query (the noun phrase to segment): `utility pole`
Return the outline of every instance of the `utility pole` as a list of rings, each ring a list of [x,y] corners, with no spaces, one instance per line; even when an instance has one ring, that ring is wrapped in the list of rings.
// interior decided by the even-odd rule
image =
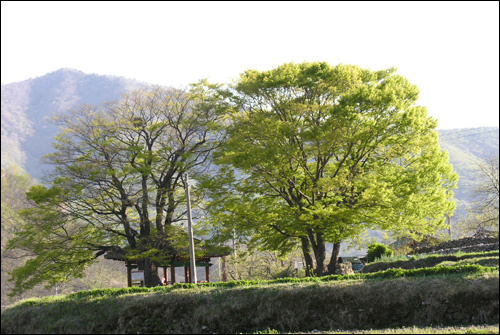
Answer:
[[[188,173],[185,174],[186,178],[185,185],[186,189],[187,207],[188,224],[189,246],[190,260],[191,278],[191,282],[195,284],[197,283],[197,278],[195,258],[194,244],[193,235],[192,223],[191,208],[190,199],[189,184]]]

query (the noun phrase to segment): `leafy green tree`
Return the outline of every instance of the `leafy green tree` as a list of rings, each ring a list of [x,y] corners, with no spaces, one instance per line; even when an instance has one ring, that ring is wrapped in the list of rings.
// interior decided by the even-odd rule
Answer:
[[[15,266],[19,266],[26,255],[22,250],[6,250],[7,243],[22,223],[22,220],[18,213],[18,211],[29,206],[25,196],[25,192],[34,182],[29,176],[23,172],[19,166],[11,164],[4,170],[2,167],[1,176],[1,268],[1,301],[2,305],[6,305],[10,303],[8,295],[12,290],[12,284],[8,282],[8,272]]]
[[[144,269],[145,285],[149,287],[162,284],[158,275],[158,262],[168,260],[182,235],[178,224],[184,217],[184,186],[182,177],[187,171],[195,177],[210,160],[211,151],[221,142],[216,133],[219,115],[211,100],[219,97],[208,94],[213,87],[200,83],[188,91],[158,87],[134,91],[125,95],[121,100],[98,107],[83,106],[69,114],[58,116],[57,121],[63,128],[63,132],[56,137],[55,152],[44,159],[55,167],[55,172],[49,177],[50,187],[40,185],[32,186],[27,195],[36,207],[22,211],[25,224],[8,245],[29,250],[38,255],[11,273],[18,291],[26,290],[41,282],[48,282],[49,286],[73,277],[82,277],[85,266],[94,263],[96,258],[109,252],[118,253],[126,259],[137,261],[140,269]],[[191,194],[194,206],[201,198],[198,194]]]
[[[11,164],[4,170],[2,167],[1,186],[1,191],[2,195],[1,202],[2,244],[2,251],[6,245],[8,239],[16,229],[16,227],[21,220],[17,212],[29,205],[24,195],[27,189],[33,184],[33,180],[26,174],[22,172],[19,166]]]
[[[218,174],[213,178],[207,178],[203,185],[211,190],[210,219],[215,231],[214,238],[221,240],[232,238],[233,232],[249,244],[260,245],[262,249],[278,250],[284,253],[300,244],[308,269],[319,275],[335,272],[340,246],[346,239],[355,238],[367,229],[381,229],[417,237],[445,227],[445,215],[454,212],[453,190],[456,186],[457,177],[448,161],[448,153],[440,151],[435,120],[427,116],[427,108],[415,105],[420,90],[392,69],[372,71],[349,65],[332,66],[318,63],[285,64],[269,71],[247,70],[230,89],[232,106],[227,106],[227,143],[217,152]],[[333,243],[333,251],[328,263],[325,246],[327,242]]]

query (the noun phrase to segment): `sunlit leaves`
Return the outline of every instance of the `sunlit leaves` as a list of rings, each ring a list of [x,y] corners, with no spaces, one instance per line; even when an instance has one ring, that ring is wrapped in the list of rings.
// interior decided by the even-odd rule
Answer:
[[[232,122],[227,126],[228,139],[223,149],[218,154],[218,163],[223,166],[232,166],[239,171],[241,178],[232,181],[233,196],[214,194],[216,200],[211,204],[216,222],[229,226],[259,240],[271,249],[279,249],[281,241],[308,236],[312,245],[324,238],[329,242],[339,242],[358,235],[368,228],[376,227],[414,235],[424,234],[442,227],[444,214],[453,212],[452,190],[457,181],[446,155],[440,152],[435,131],[436,121],[428,116],[425,107],[416,106],[419,90],[392,68],[376,72],[349,65],[332,66],[319,63],[285,64],[268,71],[246,70],[234,86],[232,100],[237,109],[228,110]],[[213,188],[221,189],[223,182],[213,181]],[[269,213],[278,214],[271,218]]]
[[[28,193],[28,197],[37,206],[22,213],[27,223],[17,235],[14,243],[35,254],[36,258],[14,272],[17,290],[22,290],[41,282],[54,283],[67,276],[78,276],[93,259],[110,251],[135,260],[142,264],[166,260],[172,256],[180,235],[169,228],[183,219],[185,197],[182,177],[188,170],[192,178],[207,166],[211,158],[211,151],[220,145],[219,123],[220,107],[214,103],[224,98],[224,94],[216,91],[217,87],[202,81],[188,90],[158,87],[151,87],[126,93],[120,100],[96,107],[83,106],[65,115],[59,115],[55,121],[62,126],[64,132],[56,137],[55,152],[46,156],[45,160],[56,168],[49,186],[34,186]],[[195,208],[201,201],[202,189],[192,191],[192,203]],[[161,282],[151,266],[151,281],[145,285],[155,285]]]

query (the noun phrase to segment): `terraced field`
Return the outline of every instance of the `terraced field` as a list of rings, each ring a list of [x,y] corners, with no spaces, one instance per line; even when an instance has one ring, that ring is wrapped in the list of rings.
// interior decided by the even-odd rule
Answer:
[[[329,333],[369,331],[395,333],[408,333],[409,329],[421,334],[424,329],[438,329],[435,325],[446,327],[451,334],[460,329],[473,332],[498,331],[499,289],[498,250],[490,252],[424,256],[404,261],[383,262],[384,270],[341,276],[329,276],[314,278],[286,278],[270,281],[239,281],[199,284],[178,284],[168,287],[111,289],[84,291],[65,296],[26,300],[2,312],[2,333],[170,333],[174,334],[233,333]]]

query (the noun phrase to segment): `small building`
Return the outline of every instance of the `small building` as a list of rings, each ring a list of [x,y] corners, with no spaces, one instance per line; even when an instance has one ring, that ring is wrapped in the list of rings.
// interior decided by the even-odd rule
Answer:
[[[184,282],[191,283],[192,279],[189,256],[186,252],[188,247],[184,250],[165,251],[167,254],[171,255],[168,260],[157,265],[163,269],[164,285],[172,285],[178,282],[175,273],[175,268],[180,267],[184,267]],[[195,255],[200,254],[200,256],[196,256],[196,267],[205,267],[205,280],[203,281],[198,280],[198,282],[210,282],[210,268],[212,265],[210,262],[211,258],[223,257],[230,254],[230,249],[226,247],[203,246],[197,248]],[[127,279],[128,287],[131,287],[135,285],[142,286],[144,281],[142,271],[134,270],[138,268],[137,261],[129,260],[126,259],[124,254],[118,252],[108,251],[103,258],[125,262],[127,270]]]

